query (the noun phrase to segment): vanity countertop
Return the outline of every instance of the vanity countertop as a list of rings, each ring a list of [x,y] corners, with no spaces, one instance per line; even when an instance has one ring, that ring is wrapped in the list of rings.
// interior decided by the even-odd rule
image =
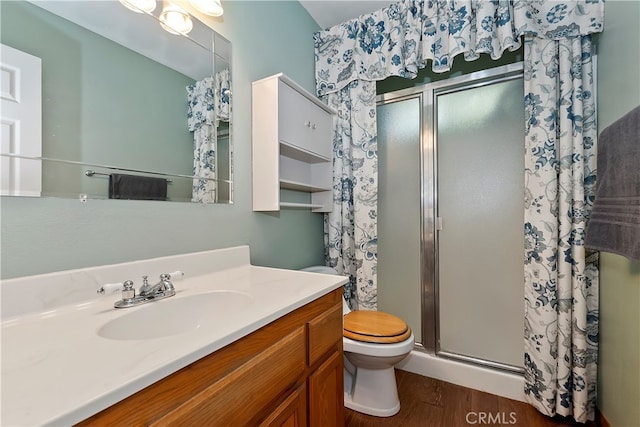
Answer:
[[[98,298],[44,312],[28,314],[2,321],[2,425],[72,425],[100,411],[199,359],[223,347],[346,283],[345,277],[252,266],[248,264],[191,277],[186,273],[185,278],[175,283],[176,296],[129,309],[115,309],[112,304],[120,298],[118,294]],[[97,335],[100,327],[111,320],[153,304],[165,304],[174,299],[220,290],[230,290],[248,295],[247,302],[239,309],[222,308],[217,315],[218,321],[205,323],[187,332],[150,339],[113,340]],[[163,324],[153,324],[148,328],[163,328]]]

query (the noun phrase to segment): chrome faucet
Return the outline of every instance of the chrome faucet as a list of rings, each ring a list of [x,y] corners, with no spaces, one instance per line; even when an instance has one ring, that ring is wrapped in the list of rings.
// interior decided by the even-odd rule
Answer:
[[[175,295],[175,289],[173,284],[171,281],[171,274],[160,274],[160,281],[153,286],[148,283],[148,276],[143,276],[143,283],[137,296],[136,294],[133,282],[128,280],[123,283],[122,298],[114,304],[114,308],[125,308],[137,306],[145,303],[170,297]]]
[[[160,274],[160,281],[153,286],[149,285],[147,278],[149,276],[143,276],[143,284],[138,295],[146,297],[154,297],[171,293],[171,295],[165,295],[167,296],[171,296],[175,294],[175,289],[172,283],[170,274]]]

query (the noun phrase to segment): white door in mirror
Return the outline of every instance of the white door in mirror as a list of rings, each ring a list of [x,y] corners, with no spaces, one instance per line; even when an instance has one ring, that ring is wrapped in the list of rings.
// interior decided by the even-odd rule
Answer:
[[[37,197],[41,195],[42,183],[41,161],[22,158],[3,156],[7,154],[28,157],[41,157],[41,137],[42,133],[41,102],[41,59],[8,46],[1,44],[0,49],[1,99],[0,112],[1,134],[0,143],[2,156],[0,160],[0,195],[31,196]]]

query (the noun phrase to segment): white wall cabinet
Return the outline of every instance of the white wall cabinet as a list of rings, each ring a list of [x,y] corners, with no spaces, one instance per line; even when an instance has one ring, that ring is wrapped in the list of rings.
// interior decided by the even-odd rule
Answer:
[[[309,208],[314,212],[331,212],[332,202],[333,148],[332,135],[336,112],[283,74],[281,73],[252,83],[252,149],[253,211],[278,211],[282,208]],[[291,203],[281,200],[281,189],[289,189],[311,193],[311,203]]]

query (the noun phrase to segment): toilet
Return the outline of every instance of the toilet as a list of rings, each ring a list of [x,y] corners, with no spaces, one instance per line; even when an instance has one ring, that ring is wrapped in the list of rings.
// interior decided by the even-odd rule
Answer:
[[[399,410],[400,405],[395,377],[394,366],[405,358],[413,350],[414,336],[411,330],[402,319],[385,312],[351,310],[343,298],[343,308],[344,388],[344,401],[345,407],[365,414],[382,417],[394,416]],[[338,274],[332,267],[314,266],[303,269],[302,271],[327,274]]]

